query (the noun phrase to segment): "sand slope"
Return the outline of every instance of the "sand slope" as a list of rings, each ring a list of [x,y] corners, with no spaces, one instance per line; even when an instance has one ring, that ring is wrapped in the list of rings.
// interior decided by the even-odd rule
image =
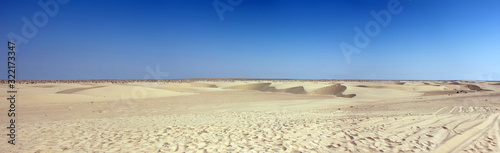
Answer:
[[[328,95],[334,95],[338,97],[342,97],[351,98],[355,96],[355,94],[343,95],[343,93],[347,88],[348,87],[339,84],[335,84],[330,86],[329,86],[318,89],[315,92],[315,94]]]

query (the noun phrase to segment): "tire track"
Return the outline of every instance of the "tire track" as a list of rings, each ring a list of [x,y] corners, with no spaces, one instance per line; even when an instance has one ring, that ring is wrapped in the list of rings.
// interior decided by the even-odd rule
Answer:
[[[476,140],[485,134],[488,130],[492,130],[499,131],[498,129],[498,125],[494,126],[499,123],[499,116],[500,114],[493,114],[488,117],[487,120],[476,126],[464,132],[460,135],[457,135],[444,142],[444,143],[436,148],[435,152],[457,152],[462,150]]]

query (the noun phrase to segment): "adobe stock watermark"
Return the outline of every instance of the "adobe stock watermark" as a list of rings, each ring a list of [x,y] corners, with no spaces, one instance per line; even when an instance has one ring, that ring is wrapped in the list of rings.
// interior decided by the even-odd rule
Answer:
[[[49,20],[49,17],[53,18],[54,17],[59,13],[60,6],[67,4],[71,0],[39,0],[38,3],[42,10],[39,11],[34,13],[31,19],[30,19],[25,16],[22,17],[21,20],[24,24],[21,28],[21,33],[20,35],[13,32],[9,32],[7,35],[8,40],[12,41],[18,45],[23,44],[27,44],[29,41],[29,39],[33,38],[37,35],[39,28],[46,26]]]
[[[403,8],[401,5],[400,0],[390,0],[387,4],[387,9],[383,9],[379,11],[370,10],[370,13],[374,20],[370,21],[365,24],[364,29],[359,28],[361,27],[356,26],[353,28],[356,33],[353,38],[353,45],[343,41],[339,45],[340,48],[344,55],[344,56],[348,63],[352,62],[351,61],[351,55],[354,53],[358,54],[361,53],[362,49],[366,47],[370,44],[372,38],[378,36],[383,28],[388,27],[392,19],[392,15],[396,15],[402,12]]]
[[[477,80],[488,81],[500,81],[499,77],[500,75],[499,75],[496,73],[492,72],[492,73],[483,74],[477,77]]]
[[[224,14],[226,11],[230,11],[230,12],[234,11],[234,7],[235,7],[239,5],[244,1],[242,0],[226,0],[227,4],[223,2],[220,0],[214,0],[212,4],[218,16],[221,21],[224,21]]]
[[[148,94],[148,90],[149,90],[153,87],[159,86],[158,85],[158,84],[154,82],[145,82],[140,85],[142,86],[137,86],[132,89],[131,93],[127,94],[122,94],[118,103],[115,103],[113,109],[115,111],[119,111],[125,109],[133,109],[137,107],[138,105],[137,100],[147,98]],[[156,67],[154,71],[150,66],[145,66],[145,70],[149,73],[144,76],[143,80],[159,80],[163,78],[166,78],[169,74],[165,72],[160,72],[160,66],[156,64]]]

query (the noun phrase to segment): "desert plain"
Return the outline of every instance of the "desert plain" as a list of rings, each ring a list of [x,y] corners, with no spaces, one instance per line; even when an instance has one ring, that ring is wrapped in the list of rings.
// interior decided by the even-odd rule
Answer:
[[[16,145],[8,144],[8,101],[8,84],[1,84],[0,131],[0,152],[500,152],[500,82],[486,81],[374,81],[352,80],[274,80],[230,79],[190,79],[185,80],[133,81],[25,81],[17,84],[16,115]]]

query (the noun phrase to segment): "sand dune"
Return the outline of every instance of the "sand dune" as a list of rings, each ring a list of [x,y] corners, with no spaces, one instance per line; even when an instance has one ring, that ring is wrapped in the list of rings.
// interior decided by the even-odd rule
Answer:
[[[115,86],[110,86],[99,88],[95,88],[74,92],[74,94],[79,94],[92,96],[99,97],[108,97],[111,99],[119,99],[125,96],[129,96],[137,98],[155,98],[162,97],[177,96],[194,94],[196,93],[180,92],[152,88],[146,87],[136,86],[114,85]]]
[[[104,86],[98,86],[94,87],[80,88],[73,88],[60,91],[59,91],[55,93],[64,94],[70,94],[81,91],[91,89],[103,87]]]
[[[7,137],[0,137],[0,152],[371,152],[500,152],[500,86],[490,82],[474,81],[406,81],[401,85],[391,81],[362,81],[316,80],[312,81],[290,80],[191,80],[174,82],[129,82],[109,84],[105,82],[19,84],[19,102],[16,108],[19,112],[16,124],[18,137],[16,146],[6,145]],[[0,86],[3,91],[0,98],[7,98],[7,85]],[[3,116],[0,127],[7,127],[8,123]],[[7,108],[1,107],[0,112],[7,112]]]
[[[239,85],[236,86],[226,87],[226,89],[231,89],[248,90],[253,90],[264,91],[268,91],[270,87],[271,83],[255,83],[251,84]]]
[[[403,85],[407,82],[396,81],[395,84],[399,85]]]
[[[52,88],[56,86],[48,85],[36,85],[38,86],[34,86],[32,87],[43,88]]]
[[[166,90],[137,86],[115,85],[111,86],[102,86],[86,87],[70,88],[62,90],[55,92],[43,93],[23,94],[19,95],[24,101],[33,102],[37,102],[34,104],[56,103],[79,102],[88,102],[119,101],[129,99],[134,99],[157,98],[162,97],[181,96],[186,95],[197,94],[192,92],[181,92]]]
[[[277,91],[279,90],[274,87],[267,87],[269,88],[265,89],[265,91],[274,92],[279,92]]]
[[[286,93],[299,94],[307,94],[307,93],[304,88],[303,86],[296,86],[298,87],[293,87],[280,90],[281,91]]]
[[[329,86],[318,89],[315,92],[315,94],[326,95],[334,95],[338,97],[352,98],[353,97],[357,95],[353,94],[343,95],[343,93],[347,88],[348,87],[339,84],[335,84],[330,86]]]
[[[471,90],[480,91],[490,91],[488,90],[482,89],[482,88],[476,85],[470,84],[468,84],[465,86]]]
[[[218,88],[218,86],[213,84],[204,83],[200,83],[194,82],[196,83],[190,83],[191,85],[191,87],[205,87],[214,88]]]
[[[93,101],[96,102],[102,101],[106,101],[110,100],[109,98],[101,97],[97,97],[88,95],[72,94],[64,94],[54,93],[50,94],[38,94],[22,95],[18,95],[19,99],[23,99],[23,101],[28,102],[30,103],[22,103],[18,105],[37,105],[56,104],[64,104],[70,102],[78,103],[85,102],[89,102]]]
[[[341,97],[343,92],[347,89],[347,87],[339,84],[335,84],[330,86],[329,86],[318,89],[315,92],[315,94],[330,95],[336,95],[337,97]]]
[[[251,83],[253,84],[238,85],[236,86],[226,87],[226,89],[230,89],[249,90],[265,91],[276,92],[282,92],[294,94],[307,94],[309,93],[305,90],[304,86],[299,86],[291,87],[283,89],[278,89],[275,87],[271,87],[272,83]],[[343,95],[341,94],[347,89],[346,87],[339,84],[329,86],[318,89],[315,90],[314,94],[325,95],[334,95],[338,97],[342,97],[351,98],[355,96],[355,94]]]

